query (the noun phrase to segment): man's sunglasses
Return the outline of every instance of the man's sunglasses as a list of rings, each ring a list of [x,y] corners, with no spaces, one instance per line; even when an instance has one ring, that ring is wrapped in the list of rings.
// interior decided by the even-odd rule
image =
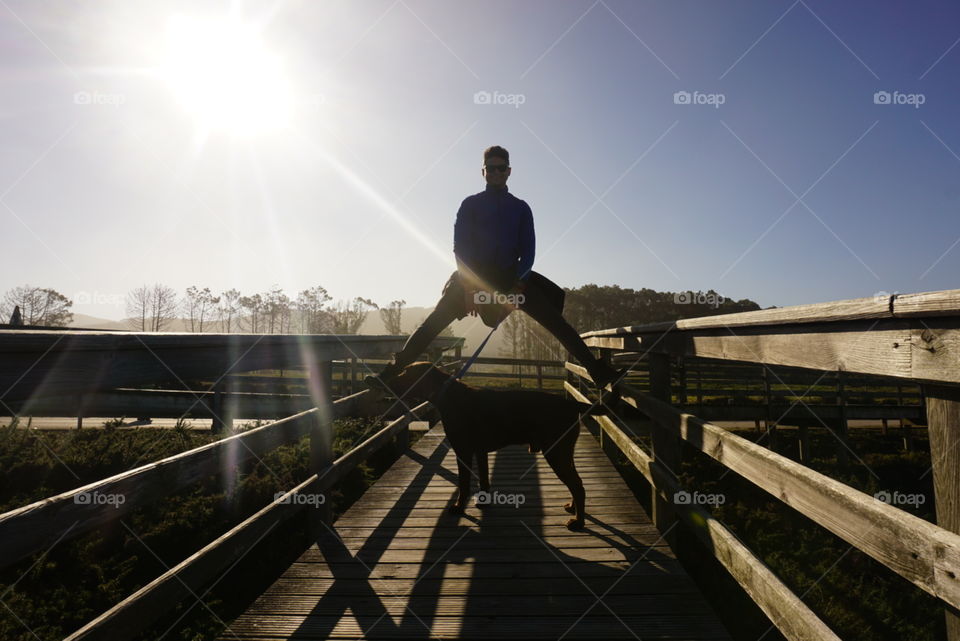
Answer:
[[[502,165],[484,165],[485,170],[489,172],[491,171],[504,173],[509,170],[509,165],[504,164]]]

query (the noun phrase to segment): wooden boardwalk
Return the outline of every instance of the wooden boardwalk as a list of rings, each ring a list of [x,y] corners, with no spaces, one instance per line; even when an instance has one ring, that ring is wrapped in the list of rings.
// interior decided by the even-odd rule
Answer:
[[[505,504],[480,509],[472,505],[462,517],[445,514],[455,490],[456,461],[439,425],[424,436],[345,514],[222,634],[221,639],[408,639],[425,638],[496,639],[729,639],[727,633],[591,435],[582,431],[576,451],[577,465],[587,489],[587,528],[575,534],[563,527],[568,517],[561,507],[570,497],[540,455],[531,455],[520,445],[490,455],[492,490],[520,496],[521,506]]]

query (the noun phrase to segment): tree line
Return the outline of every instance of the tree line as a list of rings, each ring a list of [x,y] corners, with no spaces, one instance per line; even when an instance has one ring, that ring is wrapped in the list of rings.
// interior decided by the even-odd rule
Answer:
[[[759,310],[761,306],[749,299],[733,300],[725,298],[712,289],[706,292],[660,292],[646,288],[636,290],[627,288],[590,284],[577,288],[564,288],[566,294],[563,315],[579,333],[595,330],[730,313]],[[564,360],[567,352],[555,338],[535,321],[524,313],[512,313],[503,323],[504,343],[501,347],[501,355],[513,358],[548,360]]]
[[[293,299],[277,286],[261,293],[246,295],[233,288],[215,295],[208,287],[189,286],[182,296],[169,286],[158,283],[135,288],[126,295],[126,322],[133,330],[158,332],[169,331],[176,321],[180,320],[189,332],[227,332],[297,334],[356,334],[370,311],[378,310],[388,334],[400,335],[404,300],[394,300],[382,308],[372,300],[361,297],[334,302],[325,287],[317,286],[301,291]],[[72,300],[53,289],[23,285],[7,291],[0,303],[0,323],[13,318],[15,309],[19,308],[19,324],[52,327],[67,327],[73,322]]]

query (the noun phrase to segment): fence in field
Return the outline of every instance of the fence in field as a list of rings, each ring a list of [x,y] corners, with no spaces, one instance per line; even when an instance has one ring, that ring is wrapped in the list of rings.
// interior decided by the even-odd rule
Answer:
[[[788,639],[836,639],[834,633],[749,549],[705,508],[672,500],[684,489],[677,477],[683,444],[722,464],[938,599],[945,607],[949,641],[960,640],[960,448],[960,289],[783,308],[589,332],[584,339],[604,356],[620,363],[645,362],[648,374],[645,388],[623,384],[624,401],[649,419],[650,451],[638,445],[637,436],[645,430],[643,422],[597,417],[599,435],[607,448],[621,451],[649,482],[654,524],[666,534],[678,519],[684,521]],[[814,422],[836,434],[839,443],[838,458],[846,455],[846,421],[853,412],[848,402],[858,397],[855,385],[897,400],[896,412],[905,411],[905,398],[922,401],[930,442],[937,524],[927,522],[715,425],[699,414],[710,414],[702,375],[695,387],[696,402],[691,403],[691,373],[706,365],[707,359],[719,359],[764,371],[762,382],[778,393],[766,395],[767,403],[784,393],[801,405],[811,388],[794,388],[777,374],[783,368],[800,368],[812,373],[823,399],[837,398],[831,414],[811,407],[806,423]],[[564,385],[572,396],[586,400],[578,380],[589,377],[584,367],[567,362],[572,379]]]
[[[668,542],[678,521],[690,528],[788,640],[839,638],[763,562],[704,507],[672,500],[684,488],[677,476],[684,447],[709,456],[943,602],[950,641],[960,641],[960,455],[960,290],[794,307],[590,332],[583,336],[606,359],[635,368],[619,389],[632,413],[590,419],[606,452],[620,451],[648,480],[654,525]],[[393,443],[406,455],[362,498],[350,530],[354,543],[340,540],[339,557],[319,557],[309,549],[292,576],[340,594],[339,601],[317,601],[346,610],[303,610],[302,600],[289,606],[274,595],[245,620],[252,637],[263,623],[275,636],[333,634],[345,637],[372,634],[407,638],[423,631],[409,618],[395,625],[382,601],[398,595],[380,588],[378,581],[397,581],[415,591],[418,567],[430,571],[448,554],[452,537],[470,525],[443,523],[442,499],[456,468],[437,429],[420,450],[406,449],[410,422],[438,420],[428,403],[405,409],[375,434],[334,461],[332,420],[360,413],[370,394],[365,390],[334,400],[334,361],[383,359],[400,347],[404,337],[200,335],[0,330],[0,387],[9,390],[3,400],[25,407],[53,395],[80,397],[150,384],[215,380],[226,372],[305,369],[312,407],[262,426],[0,515],[0,566],[7,567],[121,518],[172,493],[306,436],[310,439],[310,477],[70,635],[69,639],[119,639],[133,636],[222,574],[278,525],[307,527],[316,540],[334,527],[330,510],[296,498],[328,491],[371,454]],[[423,602],[453,599],[434,617],[444,635],[466,630],[487,638],[519,633],[511,617],[536,616],[521,632],[538,635],[564,617],[543,603],[520,599],[518,577],[537,577],[543,590],[585,579],[620,581],[622,570],[605,565],[615,555],[633,553],[637,539],[611,547],[609,536],[586,533],[579,539],[544,529],[540,543],[562,553],[584,576],[550,575],[551,559],[532,561],[531,550],[511,547],[476,536],[462,544],[461,559],[487,558],[466,572],[437,577]],[[748,416],[772,437],[780,425],[825,429],[836,435],[843,456],[847,421],[860,417],[928,424],[938,522],[926,522],[711,422]],[[626,621],[661,638],[726,638],[667,549],[644,543],[659,556],[648,576],[678,592],[653,592],[650,583],[633,581],[624,603]],[[629,515],[638,537],[646,526],[625,492],[617,491],[595,510],[603,522]],[[610,464],[587,447],[580,454],[596,493],[617,480]],[[574,637],[627,636],[609,616],[586,617]],[[564,391],[583,401],[590,399],[581,382],[589,377],[582,366],[567,361]],[[385,612],[379,618],[344,622],[358,594]],[[496,606],[499,623],[469,610],[474,581],[484,581],[484,607]],[[556,489],[544,478],[527,482],[531,492],[552,499]],[[121,505],[79,499],[95,493],[125,496]],[[519,450],[505,458],[504,469],[516,471],[527,464]],[[223,390],[208,403],[201,399],[215,418],[225,406]],[[547,515],[545,503],[523,513],[541,522]],[[363,563],[365,569],[345,571],[344,556]],[[675,616],[676,594],[683,594],[684,616]],[[438,351],[456,349],[458,340],[436,343]],[[376,566],[379,558],[393,559],[383,571]],[[703,616],[688,614],[692,603]],[[648,434],[649,449],[638,441]]]

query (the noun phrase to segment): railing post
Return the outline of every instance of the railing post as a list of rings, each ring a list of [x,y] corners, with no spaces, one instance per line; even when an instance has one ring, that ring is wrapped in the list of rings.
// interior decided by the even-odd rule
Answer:
[[[960,389],[943,386],[925,386],[926,410],[930,442],[930,451],[932,464],[937,525],[954,533],[960,533],[960,454],[957,447],[957,442],[960,437]],[[960,641],[960,611],[946,605],[945,611],[948,641]]]
[[[835,430],[835,434],[837,438],[837,455],[838,463],[842,468],[846,468],[849,464],[849,457],[848,452],[849,448],[848,427],[846,412],[846,397],[845,388],[842,371],[837,371],[836,392],[837,419],[831,423]]]
[[[676,476],[679,476],[680,456],[680,437],[667,433],[665,429],[654,421],[651,429],[652,443],[652,456],[654,461]],[[672,405],[670,358],[669,355],[650,353],[648,357],[651,396]],[[675,534],[672,530],[677,522],[676,515],[670,502],[661,497],[656,488],[652,486],[651,491],[652,520],[664,538],[672,545],[676,542]]]
[[[543,376],[542,365],[543,364],[539,363],[536,365],[537,387],[539,390],[543,390]]]
[[[310,432],[310,460],[311,472],[322,477],[333,462],[333,440],[332,369],[332,362],[327,357],[323,360],[310,362],[309,376],[317,407],[316,420]],[[332,521],[332,506],[329,501],[331,492],[325,491],[325,501],[316,509],[309,510],[308,524],[311,540],[315,540],[325,532],[324,522],[329,525]]]
[[[767,436],[767,448],[771,450],[775,450],[776,433],[775,431],[777,427],[773,418],[772,401],[772,393],[770,379],[770,371],[765,365],[762,371],[763,375],[764,391],[766,402],[766,418],[764,422]]]

